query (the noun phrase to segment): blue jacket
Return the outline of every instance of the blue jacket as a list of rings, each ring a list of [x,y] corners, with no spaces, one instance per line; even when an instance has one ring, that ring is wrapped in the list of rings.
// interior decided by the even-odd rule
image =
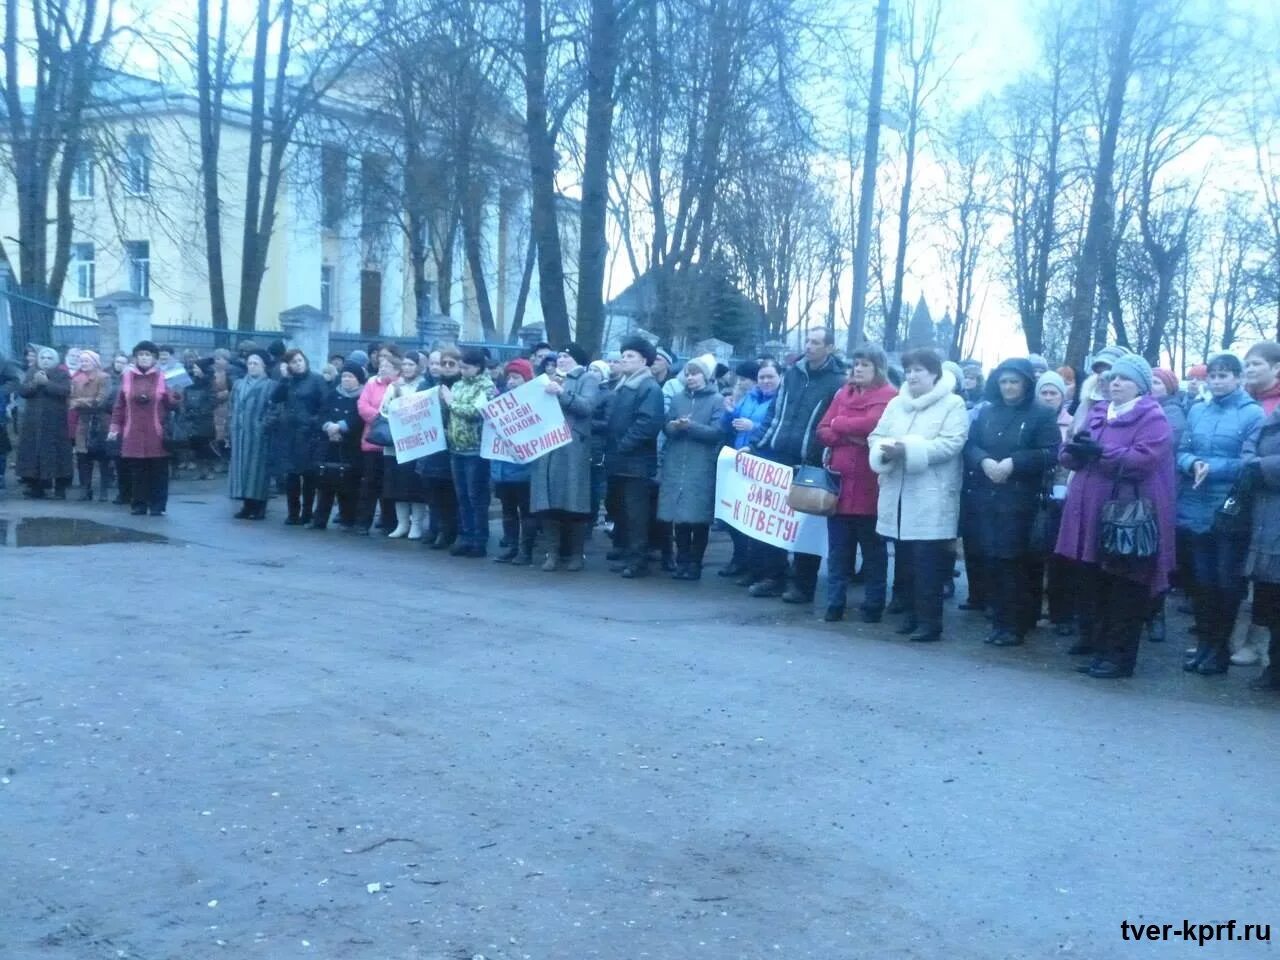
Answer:
[[[1241,388],[1221,398],[1213,397],[1193,405],[1188,412],[1187,425],[1176,455],[1179,490],[1177,502],[1177,526],[1195,533],[1206,533],[1211,530],[1215,511],[1229,494],[1242,466],[1242,448],[1256,432],[1265,418],[1261,406]],[[1193,489],[1193,464],[1202,460],[1209,465],[1209,473],[1198,489]]]
[[[766,396],[758,386],[744,396],[733,411],[726,411],[722,416],[721,425],[726,432],[733,435],[732,444],[735,449],[741,449],[759,440],[763,432],[763,426],[776,397],[776,393]],[[734,432],[731,425],[733,420],[743,416],[752,420],[754,426],[751,431]]]

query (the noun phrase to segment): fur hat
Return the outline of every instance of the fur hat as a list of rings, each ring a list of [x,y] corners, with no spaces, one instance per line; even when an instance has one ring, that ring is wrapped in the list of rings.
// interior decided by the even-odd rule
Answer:
[[[590,361],[590,357],[587,351],[575,342],[570,342],[561,347],[560,353],[568,353],[579,366],[586,366]]]
[[[652,364],[657,355],[654,345],[646,339],[641,337],[629,337],[620,344],[620,352],[633,351],[644,357],[646,364]]]
[[[147,340],[141,340],[134,347],[131,355],[135,356],[140,352],[147,352],[157,356],[159,351],[157,346],[153,341]]]
[[[740,362],[735,369],[736,375],[741,378],[756,381],[759,374],[760,364],[751,360]]]

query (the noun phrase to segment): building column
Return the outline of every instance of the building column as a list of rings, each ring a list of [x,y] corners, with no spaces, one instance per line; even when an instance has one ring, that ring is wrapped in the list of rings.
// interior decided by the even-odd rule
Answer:
[[[279,316],[279,326],[290,346],[301,350],[307,356],[311,369],[317,372],[322,368],[329,354],[331,319],[317,308],[309,305],[303,305],[281,312]]]
[[[100,327],[99,331],[98,354],[104,358],[111,358],[118,352],[130,354],[137,342],[152,339],[152,324],[153,302],[129,291],[119,291],[96,298],[93,303]],[[104,359],[104,366],[109,366],[109,359]]]

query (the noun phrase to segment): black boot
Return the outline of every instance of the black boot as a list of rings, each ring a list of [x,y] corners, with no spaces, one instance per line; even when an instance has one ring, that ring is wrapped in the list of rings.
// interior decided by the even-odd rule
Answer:
[[[236,519],[251,519],[253,511],[253,501],[247,499],[242,501],[242,508],[232,516]]]

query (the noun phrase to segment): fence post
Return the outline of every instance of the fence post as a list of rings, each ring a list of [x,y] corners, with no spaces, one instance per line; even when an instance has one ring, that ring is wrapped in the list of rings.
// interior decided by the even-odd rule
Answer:
[[[111,359],[117,352],[130,353],[138,342],[152,339],[152,300],[127,291],[117,291],[94,299],[94,306],[99,322],[99,353],[103,358],[104,368],[109,368]]]
[[[421,347],[428,350],[433,350],[442,345],[449,344],[456,344],[461,332],[461,328],[459,323],[442,314],[434,314],[425,316],[420,316],[417,322],[418,335]]]
[[[534,345],[545,340],[545,328],[543,324],[539,323],[521,325],[518,335],[525,353],[530,353]]]
[[[9,265],[5,262],[0,262],[0,352],[9,353],[10,357],[15,357],[20,361],[22,357],[21,349],[14,341],[9,299],[7,295],[10,288],[11,272]]]
[[[279,316],[280,328],[292,347],[302,350],[307,357],[312,369],[318,373],[327,361],[329,355],[331,319],[318,309],[307,304],[283,311]]]

